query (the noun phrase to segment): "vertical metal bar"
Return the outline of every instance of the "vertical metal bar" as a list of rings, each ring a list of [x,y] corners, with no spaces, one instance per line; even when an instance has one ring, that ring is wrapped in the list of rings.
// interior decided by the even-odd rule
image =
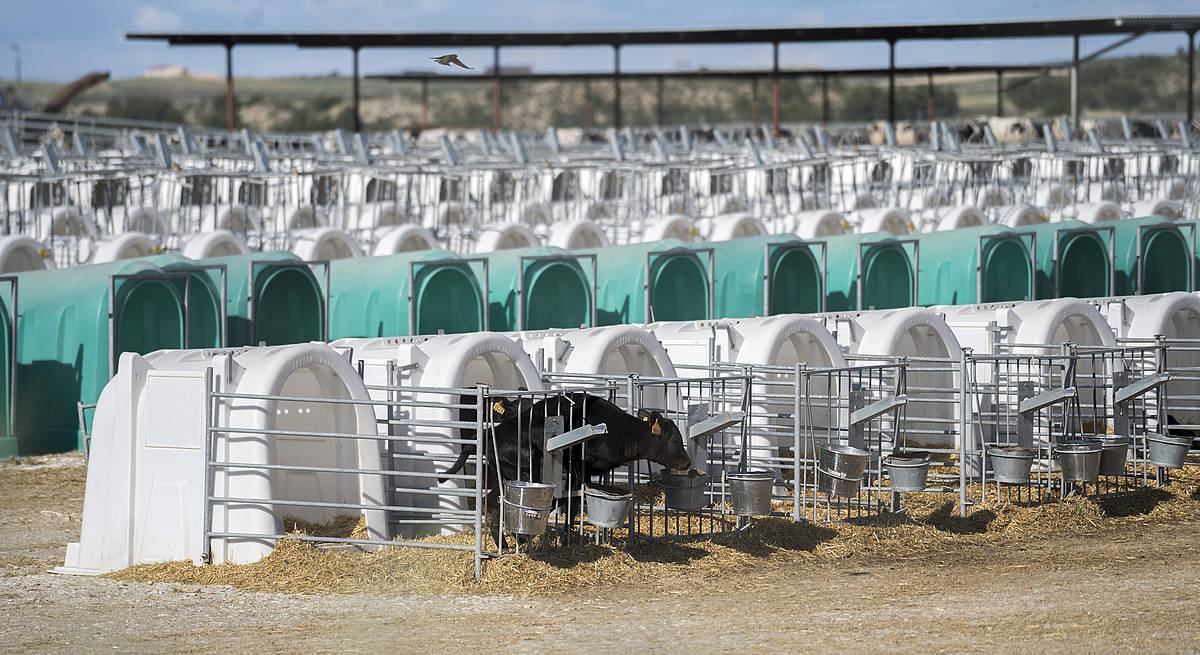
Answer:
[[[482,539],[483,527],[483,478],[485,471],[484,459],[486,455],[484,419],[485,405],[485,387],[481,385],[476,387],[476,455],[475,478],[475,509],[474,513],[475,531],[475,552],[474,571],[476,580],[480,580],[482,569],[483,543]]]
[[[760,122],[759,113],[758,77],[751,77],[751,122],[753,127],[757,128]]]
[[[621,98],[620,67],[620,45],[613,45],[614,59],[614,75],[613,79],[614,87],[614,99],[613,103],[614,119],[613,124],[615,128],[620,129],[622,125],[621,116]]]
[[[227,131],[232,133],[235,129],[235,110],[234,87],[232,56],[233,47],[233,43],[225,43],[226,55],[226,121]]]
[[[931,122],[935,120],[935,109],[934,86],[934,76],[932,72],[927,72],[927,120],[931,121]]]
[[[219,269],[220,271],[221,289],[219,314],[220,320],[220,324],[219,328],[220,332],[219,346],[223,348],[228,346],[228,326],[227,322],[228,302],[227,269],[226,265],[221,265]]]
[[[1194,91],[1195,65],[1195,31],[1187,32],[1188,45],[1187,43],[1187,84],[1186,91],[1187,95],[1186,104],[1186,110],[1187,126],[1190,130],[1194,119],[1194,100],[1195,96]]]
[[[665,124],[664,115],[664,77],[659,75],[656,79],[656,124],[661,127]]]
[[[829,92],[829,74],[821,74],[821,81],[822,109],[822,123],[829,123],[831,118],[831,110]]]
[[[997,69],[996,74],[996,117],[1003,117],[1003,71]]]
[[[251,261],[249,264],[249,277],[247,283],[247,297],[248,335],[249,343],[245,345],[254,346],[258,344],[257,336],[255,326],[255,296],[254,292],[255,284],[255,262]]]
[[[892,124],[896,123],[895,106],[895,47],[896,41],[893,39],[888,39],[889,54],[888,73],[888,122]]]
[[[213,443],[213,426],[214,422],[213,411],[213,371],[211,367],[206,367],[204,379],[205,389],[205,421],[204,432],[205,436],[203,449],[204,461],[202,536],[200,553],[202,562],[209,564],[213,561],[211,550],[212,515],[213,477],[212,461],[214,452]]]
[[[353,129],[356,134],[362,132],[363,128],[362,125],[360,107],[360,85],[359,62],[359,47],[352,47],[352,72],[353,82],[352,86],[353,106]]]
[[[593,122],[593,108],[591,94],[590,79],[584,79],[584,129],[591,129]]]
[[[408,274],[408,288],[407,292],[408,310],[408,324],[409,334],[416,335],[420,333],[417,327],[417,323],[415,305],[414,288],[415,274],[414,270],[419,262],[410,262]]]
[[[184,278],[183,315],[183,341],[184,349],[190,349],[192,346],[190,341],[191,337],[190,332],[190,295],[191,273],[185,271]]]
[[[965,518],[967,511],[966,477],[968,444],[968,417],[970,409],[968,387],[968,372],[967,363],[968,353],[964,350],[959,365],[959,372],[960,376],[959,385],[960,398],[959,437],[960,444],[959,453],[959,494],[960,516]],[[973,432],[972,435],[971,451],[974,452]],[[981,443],[979,450],[983,450]]]
[[[1079,130],[1080,107],[1079,104],[1079,71],[1080,61],[1079,52],[1080,36],[1077,34],[1073,36],[1073,54],[1070,81],[1070,91],[1071,131],[1074,132]],[[1065,134],[1064,139],[1071,139],[1073,134]]]
[[[780,69],[779,64],[779,43],[775,41],[772,45],[773,49],[772,80],[772,132],[775,137],[779,137],[780,133],[780,96],[779,73]]]
[[[429,82],[428,78],[423,78],[420,83],[421,107],[421,128],[424,130],[430,128],[429,115],[429,109],[428,94]]]
[[[114,312],[115,314],[115,289],[117,276],[110,276],[109,281],[108,314],[108,379],[112,377],[114,373],[115,361],[116,337]]]
[[[493,46],[493,131],[498,134],[501,130],[502,122],[501,72],[500,61],[500,46]]]
[[[800,519],[801,509],[801,456],[800,452],[803,436],[801,425],[802,408],[801,403],[802,381],[807,379],[804,373],[805,363],[796,363],[794,367],[793,390],[793,500],[792,520],[797,523]]]
[[[485,259],[481,262],[483,270],[483,287],[481,301],[481,311],[482,315],[483,331],[488,331],[490,322],[488,309],[489,287],[490,282],[489,275],[489,267],[488,260]]]

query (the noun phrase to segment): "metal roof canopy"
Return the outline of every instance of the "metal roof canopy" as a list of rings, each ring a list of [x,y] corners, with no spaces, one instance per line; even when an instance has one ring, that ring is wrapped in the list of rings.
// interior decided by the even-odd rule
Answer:
[[[603,46],[699,44],[827,42],[875,40],[889,41],[935,39],[959,39],[1080,36],[1143,32],[1200,31],[1200,15],[1136,16],[1069,20],[992,22],[925,25],[828,26],[822,27],[627,31],[543,32],[315,33],[127,33],[129,39],[167,40],[170,45],[295,45],[300,47],[337,48],[449,46],[472,47],[567,46],[599,45]]]
[[[226,48],[228,129],[233,130],[233,97],[232,48],[237,45],[292,45],[308,48],[349,48],[353,51],[355,130],[361,130],[358,107],[358,50],[369,47],[428,47],[433,46],[488,47],[494,48],[494,128],[500,129],[500,47],[572,46],[609,46],[614,48],[614,80],[620,80],[620,47],[637,45],[768,43],[773,45],[773,127],[778,134],[779,114],[779,47],[780,43],[886,41],[889,47],[888,122],[895,122],[895,44],[902,40],[938,40],[1010,38],[1073,37],[1074,53],[1071,69],[1072,124],[1078,126],[1079,109],[1078,92],[1079,40],[1081,36],[1108,35],[1134,35],[1128,40],[1150,32],[1185,32],[1188,37],[1187,119],[1190,125],[1194,115],[1194,34],[1200,30],[1200,15],[1162,16],[1120,16],[1101,18],[1039,21],[1015,21],[921,25],[886,25],[780,28],[563,32],[307,33],[126,33],[127,40],[164,40],[170,45],[220,45]],[[615,123],[620,126],[619,83],[614,103]]]

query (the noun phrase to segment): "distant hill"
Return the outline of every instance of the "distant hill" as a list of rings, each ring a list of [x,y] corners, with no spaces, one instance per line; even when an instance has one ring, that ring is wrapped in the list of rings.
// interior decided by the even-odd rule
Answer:
[[[1081,76],[1081,103],[1087,116],[1139,115],[1181,112],[1185,106],[1186,60],[1182,50],[1173,55],[1101,59],[1083,65]],[[348,77],[237,78],[238,122],[258,130],[313,131],[352,126],[351,81]],[[225,125],[224,80],[188,78],[174,79],[134,78],[107,82],[84,93],[67,108],[68,112],[221,126]],[[592,81],[586,94],[584,82],[506,82],[504,86],[504,126],[523,129],[584,124],[586,96],[591,97],[593,125],[612,124],[612,82]],[[667,123],[748,122],[753,115],[752,80],[667,80],[664,89],[663,121]],[[491,126],[491,82],[448,80],[429,83],[429,122],[430,126],[474,127]],[[421,126],[420,82],[361,81],[363,120],[370,129]],[[989,73],[935,79],[935,116],[948,119],[995,113],[995,77]],[[831,121],[865,121],[882,118],[886,115],[886,78],[830,81]],[[1005,94],[1005,113],[1038,116],[1064,115],[1069,109],[1069,78],[1063,71],[1020,84]],[[784,121],[817,121],[822,119],[822,96],[817,80],[781,80],[781,114]],[[655,84],[651,81],[622,81],[622,116],[626,124],[654,124],[657,120]],[[897,114],[900,119],[926,120],[928,107],[926,80],[923,76],[897,79]],[[29,81],[23,84],[21,98],[27,106],[39,106],[63,85]],[[758,83],[759,120],[770,120],[770,80],[764,76]],[[1005,76],[1006,85],[1022,82],[1019,75]],[[11,88],[11,81],[0,81],[0,89]]]

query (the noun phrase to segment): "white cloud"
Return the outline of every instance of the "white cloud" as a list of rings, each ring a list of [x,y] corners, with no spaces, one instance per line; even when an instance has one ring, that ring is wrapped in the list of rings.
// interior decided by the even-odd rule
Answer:
[[[137,29],[147,31],[169,31],[178,30],[182,25],[182,20],[176,13],[151,5],[144,5],[135,10],[134,23]]]

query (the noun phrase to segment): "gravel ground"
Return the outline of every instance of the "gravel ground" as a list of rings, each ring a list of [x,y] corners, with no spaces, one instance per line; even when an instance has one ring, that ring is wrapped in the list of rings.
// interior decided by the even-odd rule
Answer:
[[[1194,617],[1200,596],[1200,523],[1138,524],[1087,535],[1031,540],[1003,549],[971,548],[896,561],[882,559],[792,563],[703,581],[683,578],[573,592],[551,597],[483,596],[313,596],[251,593],[228,587],[138,583],[47,574],[45,570],[61,562],[66,542],[78,537],[84,478],[78,456],[39,460],[39,467],[0,465],[0,638],[0,652],[126,651],[131,652],[442,652],[480,649],[503,653],[562,651],[688,653],[782,649],[911,652],[1200,652],[1200,625]]]

